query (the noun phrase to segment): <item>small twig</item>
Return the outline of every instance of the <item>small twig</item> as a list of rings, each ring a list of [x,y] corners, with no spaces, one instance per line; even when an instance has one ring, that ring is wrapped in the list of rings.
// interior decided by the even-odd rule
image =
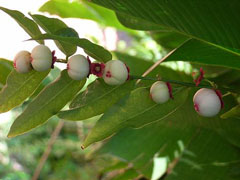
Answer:
[[[65,59],[57,59],[56,62],[63,63],[67,63],[67,60]]]
[[[231,92],[228,92],[224,94],[223,93],[222,98],[232,94]]]
[[[64,121],[60,120],[52,134],[49,140],[46,148],[34,172],[34,174],[32,178],[32,180],[37,180],[44,165],[52,149],[53,145],[55,142],[64,124]]]
[[[168,82],[174,84],[176,84],[189,87],[204,88],[215,88],[211,85],[203,84],[199,84],[197,87],[195,83],[185,82],[173,80],[162,78],[161,77],[161,81]],[[157,77],[145,77],[132,75],[131,77],[130,75],[130,79],[135,80],[133,79],[149,80],[155,81],[159,81],[159,78]],[[231,88],[224,87],[218,86],[218,89],[232,92],[236,92],[236,90]]]
[[[154,64],[146,71],[143,73],[142,77],[144,77],[150,73],[152,71],[160,64],[165,60],[174,52],[175,52],[176,49],[174,49],[171,51],[165,56],[161,59],[159,60]],[[142,80],[140,79],[135,83],[137,84]]]

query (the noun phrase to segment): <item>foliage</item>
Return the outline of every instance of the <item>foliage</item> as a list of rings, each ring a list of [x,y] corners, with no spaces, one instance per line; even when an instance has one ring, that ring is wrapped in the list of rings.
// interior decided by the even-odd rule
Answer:
[[[68,121],[59,137],[47,164],[43,169],[40,178],[56,179],[63,178],[74,179],[78,178],[89,179],[98,177],[108,179],[138,179],[142,178],[153,179],[210,179],[229,180],[239,179],[240,161],[240,120],[239,111],[240,27],[236,22],[240,14],[240,1],[234,0],[230,3],[226,0],[196,1],[187,0],[183,1],[150,0],[146,1],[130,0],[100,0],[84,1],[50,0],[39,9],[63,17],[73,17],[93,20],[102,25],[114,27],[119,31],[124,31],[129,39],[139,45],[127,44],[125,49],[118,48],[121,51],[110,52],[104,48],[86,39],[78,37],[78,33],[59,19],[35,14],[30,14],[33,20],[24,16],[21,12],[0,7],[0,9],[11,16],[30,35],[31,39],[43,44],[45,39],[54,40],[57,46],[66,56],[65,61],[76,52],[77,47],[82,48],[87,55],[100,62],[106,62],[115,57],[121,60],[129,66],[131,75],[141,75],[157,61],[156,57],[169,53],[164,63],[154,68],[147,76],[150,80],[138,83],[132,79],[121,86],[107,86],[102,79],[97,79],[84,89],[85,80],[81,81],[74,81],[69,78],[66,70],[56,72],[58,78],[49,76],[55,71],[41,73],[34,71],[27,74],[19,74],[10,66],[11,62],[0,58],[0,68],[1,72],[0,83],[0,112],[6,112],[12,109],[19,112],[9,131],[8,137],[14,137],[34,129],[30,134],[14,138],[8,144],[18,162],[25,165],[24,172],[32,172],[31,167],[38,161],[30,162],[31,155],[21,153],[18,148],[25,152],[22,142],[27,141],[34,142],[41,150],[31,146],[34,156],[39,157],[44,148],[42,141],[46,141],[47,137],[45,133],[51,133],[56,124],[55,120],[60,118]],[[192,76],[176,68],[170,68],[165,65],[173,65],[177,61],[183,61],[191,63],[193,69],[200,66],[205,67],[208,80],[199,85],[211,87],[207,82],[214,82],[226,96],[222,97],[226,105],[219,115],[213,118],[205,118],[198,115],[193,108],[192,97],[199,87],[194,87]],[[155,104],[149,97],[149,88],[156,76],[177,83],[173,85],[174,99],[162,105]],[[160,52],[145,47],[139,42],[145,38],[155,43],[154,47],[159,48]],[[27,174],[21,174],[11,177],[12,169],[6,165],[10,178],[29,178]],[[142,58],[141,54],[153,53],[153,59]],[[79,122],[82,126],[91,125],[79,134]],[[48,119],[52,120],[40,128],[33,129],[45,123]],[[91,146],[84,151],[80,151],[80,145],[84,148]],[[79,172],[79,166],[84,166],[84,171]],[[73,131],[65,130],[70,125]],[[46,32],[40,33],[39,26]],[[162,158],[161,164],[155,163]],[[146,31],[143,34],[136,30]],[[96,123],[88,119],[96,119]],[[50,126],[50,130],[42,128]],[[130,49],[135,51],[135,57]],[[101,143],[95,143],[109,138]],[[96,167],[96,172],[90,169]]]

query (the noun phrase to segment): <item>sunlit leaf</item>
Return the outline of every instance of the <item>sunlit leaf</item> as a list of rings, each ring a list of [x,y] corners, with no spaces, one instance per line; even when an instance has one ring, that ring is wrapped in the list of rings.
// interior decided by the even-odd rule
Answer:
[[[120,23],[119,22],[114,12],[113,11],[108,9],[92,3],[84,0],[85,1],[71,1],[71,2],[67,0],[51,0],[47,2],[39,9],[39,10],[43,12],[47,12],[51,14],[57,15],[64,18],[77,18],[93,20],[102,25],[107,26],[115,27],[115,28],[127,31],[131,31],[130,29],[126,28]]]
[[[182,90],[178,92],[174,95],[175,100],[170,100],[164,104],[158,104],[154,103],[150,97],[149,92],[146,88],[140,88],[131,92],[131,94],[126,96],[119,101],[115,104],[101,117],[83,143],[83,147],[86,147],[93,143],[104,139],[108,137],[117,132],[123,128],[129,127],[133,127],[138,128],[150,123],[161,120],[167,117],[176,111],[180,107],[183,105],[188,95],[188,90]]]
[[[0,73],[1,71],[0,76],[0,83],[3,85],[7,84],[6,83],[7,78],[11,71],[12,71],[13,67],[13,63],[11,61],[4,59],[0,58]]]
[[[28,18],[23,14],[20,12],[15,10],[11,10],[3,7],[0,7],[0,9],[6,13],[14,19],[31,37],[34,37],[41,34],[41,32],[38,27],[36,23],[32,20]],[[40,40],[37,40],[40,44],[44,44],[44,41]]]
[[[97,60],[105,62],[111,60],[112,58],[112,56],[110,52],[105,49],[101,46],[95,44],[86,39],[85,39],[70,37],[59,36],[51,34],[44,34],[37,36],[32,39],[49,39],[62,41],[74,45],[78,46],[84,49],[87,54]]]
[[[49,71],[42,72],[38,72],[33,70],[30,72],[26,74],[21,74],[14,70],[12,70],[8,77],[6,84],[3,88],[0,93],[0,113],[6,112],[19,105],[26,99],[33,94],[33,93],[38,87],[44,78],[48,75]]]
[[[122,97],[128,93],[133,89],[134,85],[135,82],[131,81],[119,86],[110,86],[106,84],[103,80],[97,80],[91,84],[87,89],[87,90],[78,95],[73,101],[70,106],[71,110],[62,111],[58,113],[58,117],[63,119],[70,120],[83,120],[103,113],[115,103]]]
[[[74,29],[70,28],[62,21],[56,18],[51,18],[41,15],[34,14],[30,14],[31,16],[42,29],[47,33],[53,34],[61,36],[72,37],[77,37],[78,39],[78,34]],[[76,52],[77,48],[77,46],[64,42],[59,41],[55,41],[55,42],[57,46],[66,56],[70,56]]]
[[[240,105],[233,107],[232,109],[222,115],[221,118],[225,119],[233,117],[237,117],[240,118]]]
[[[22,114],[18,116],[12,125],[8,134],[8,137],[14,137],[30,131],[30,130],[39,126],[46,122],[49,118],[58,113],[75,95],[85,84],[85,80],[79,81],[72,80],[68,75],[67,70],[63,70],[59,78],[55,81],[43,89],[41,93],[31,102],[29,104]]]

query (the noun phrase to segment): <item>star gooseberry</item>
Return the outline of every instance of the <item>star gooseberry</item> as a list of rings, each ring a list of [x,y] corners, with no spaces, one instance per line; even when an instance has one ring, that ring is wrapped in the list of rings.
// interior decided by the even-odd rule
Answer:
[[[128,68],[122,61],[118,60],[111,60],[106,63],[105,66],[103,73],[103,78],[105,82],[106,83],[110,85],[120,85],[127,81],[129,77],[129,70]]]
[[[195,109],[199,115],[206,117],[212,117],[218,114],[223,106],[223,104],[220,91],[206,88],[202,88],[196,92],[193,98],[194,106]]]
[[[35,70],[41,72],[41,71],[45,71],[51,68],[52,64],[52,53],[48,47],[44,45],[39,45],[34,48],[33,49],[31,53],[31,63],[32,65]]]
[[[90,71],[90,61],[86,59],[87,58],[82,55],[78,54],[79,55],[75,55],[70,58],[69,59],[67,64],[67,68],[68,74],[72,79],[77,80],[81,80],[85,78],[89,75]]]
[[[158,104],[162,104],[168,101],[170,99],[168,98],[173,98],[172,96],[172,92],[171,85],[168,83],[162,81],[158,81],[156,82],[151,86],[150,91],[150,95],[153,101],[157,103]]]
[[[14,63],[13,61],[14,67],[15,68],[17,72],[22,73],[27,73],[32,70],[31,61],[31,59],[30,52],[26,51],[22,51],[18,52],[14,58]]]

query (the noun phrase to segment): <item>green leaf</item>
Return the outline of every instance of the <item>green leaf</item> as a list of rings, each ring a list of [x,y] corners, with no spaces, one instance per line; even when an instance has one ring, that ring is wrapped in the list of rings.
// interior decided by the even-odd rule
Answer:
[[[51,83],[59,77],[61,73],[61,70],[55,66],[53,70],[52,68],[50,72],[48,75],[42,82],[40,85],[35,91],[30,98],[32,99],[38,95],[44,88],[45,87],[49,84]]]
[[[189,61],[213,65],[219,65],[239,69],[239,64],[240,51],[236,49],[240,49],[240,38],[239,34],[240,30],[240,26],[235,23],[236,19],[240,14],[239,10],[240,6],[240,2],[236,0],[230,5],[227,0],[203,2],[204,1],[198,0],[193,2],[189,0],[183,2],[179,0],[172,2],[165,2],[164,0],[156,1],[152,0],[145,2],[141,2],[134,0],[130,2],[117,0],[113,3],[109,0],[93,0],[93,2],[113,10],[118,14],[122,14],[120,21],[129,27],[134,27],[134,23],[132,23],[131,19],[136,19],[143,20],[143,24],[152,23],[160,26],[159,30],[165,30],[168,32],[181,35],[187,39],[190,38],[194,38],[182,45],[168,60],[180,60]],[[148,26],[147,30],[156,30],[156,27],[152,28]],[[163,35],[160,31],[160,36]]]
[[[126,28],[120,23],[119,22],[114,12],[113,11],[108,9],[89,2],[87,1],[71,1],[71,2],[67,0],[51,0],[47,2],[39,9],[39,10],[43,12],[47,12],[51,14],[57,15],[63,18],[76,18],[87,19],[95,21],[102,25],[114,27],[118,29],[127,31],[131,31],[130,29]]]
[[[191,142],[195,142],[197,146],[201,146],[196,150],[204,150],[203,153],[208,154],[210,149],[212,153],[216,152],[219,157],[230,157],[234,154],[226,154],[222,152],[226,149],[236,149],[236,146],[234,147],[225,140],[220,140],[224,142],[224,146],[219,150],[219,143],[218,139],[227,139],[231,143],[240,147],[239,141],[240,123],[239,119],[232,119],[222,120],[219,116],[212,118],[205,118],[198,115],[193,108],[192,98],[195,91],[191,90],[187,100],[180,108],[170,115],[162,120],[155,123],[150,124],[139,129],[124,129],[115,135],[100,151],[100,153],[109,153],[127,161],[133,163],[134,167],[142,172],[146,177],[151,178],[152,170],[152,160],[156,155],[168,158],[172,162],[183,153],[189,154],[186,147]],[[198,138],[202,131],[206,131],[205,129],[210,132],[200,140]],[[224,99],[224,102],[230,106],[232,105],[232,98]],[[220,133],[222,137],[221,138],[213,132],[216,131]],[[202,173],[208,170],[203,167]],[[228,109],[223,109],[223,113],[229,110]],[[209,160],[213,156],[208,155]],[[216,142],[208,143],[214,141],[216,137]],[[211,134],[215,134],[213,138]],[[218,154],[218,150],[222,151]],[[199,152],[195,151],[191,154]],[[201,155],[197,156],[201,159]],[[214,169],[214,164],[212,164],[212,165]],[[213,177],[212,179],[218,179]],[[213,160],[211,159],[214,163],[214,157]],[[226,176],[224,176],[227,180]]]
[[[137,171],[132,168],[128,169],[127,169],[119,174],[113,178],[111,179],[114,180],[121,180],[132,179],[136,179],[139,175]]]
[[[105,62],[111,60],[112,58],[112,56],[110,52],[105,49],[101,46],[95,44],[86,39],[77,38],[71,37],[67,37],[59,36],[51,34],[44,34],[37,36],[32,39],[39,39],[37,40],[44,39],[50,39],[62,41],[64,42],[78,46],[84,49],[87,54],[97,60]]]
[[[79,94],[72,102],[70,106],[71,110],[62,111],[58,113],[58,117],[63,119],[70,120],[84,120],[89,118],[103,113],[121,98],[132,90],[134,86],[135,81],[127,82],[123,85],[117,86],[110,86],[106,84],[103,80],[99,79],[94,82],[88,86],[87,90]]]
[[[51,117],[59,112],[74,96],[85,84],[85,80],[79,81],[72,80],[68,75],[67,70],[63,70],[60,77],[55,81],[46,87],[27,107],[21,115],[17,117],[10,129],[9,134],[8,132],[8,137],[14,137],[20,135],[29,131],[34,128],[41,125],[47,121]]]
[[[78,34],[74,29],[70,28],[62,21],[56,18],[49,18],[42,15],[32,14],[29,15],[35,20],[35,21],[46,33],[53,34],[61,36],[70,37],[77,37],[78,39]],[[68,57],[75,53],[77,49],[77,46],[64,42],[59,41],[55,41],[56,44],[59,49]]]
[[[232,109],[222,115],[221,114],[221,118],[225,119],[233,117],[240,117],[240,105],[233,107]]]
[[[157,24],[153,23],[137,17],[131,16],[130,15],[126,16],[126,14],[122,13],[118,13],[120,12],[116,13],[118,20],[125,26],[132,29],[137,30],[142,30],[146,31],[151,30],[151,31],[163,29],[162,27]]]
[[[173,31],[166,30],[162,29],[164,30],[151,32],[151,35],[155,41],[168,51],[170,51],[178,47],[183,44],[183,43],[189,39],[189,37],[183,35],[175,32]]]
[[[100,154],[107,153],[113,155],[132,164],[134,168],[143,173],[147,177],[151,179],[153,167],[152,159],[155,157],[164,157],[168,159],[168,168],[174,167],[170,176],[169,177],[173,176],[176,179],[221,179],[219,180],[231,179],[231,169],[233,170],[239,162],[240,158],[239,149],[233,146],[213,131],[201,128],[197,128],[186,124],[180,127],[174,126],[174,122],[181,119],[174,119],[170,117],[164,122],[158,122],[144,127],[140,129],[126,129],[120,132],[116,135],[100,149]],[[181,171],[181,167],[186,169]]]
[[[14,70],[9,74],[6,85],[3,88],[0,93],[0,113],[6,112],[19,105],[26,99],[33,94],[33,93],[38,87],[42,81],[47,75],[49,71],[42,72],[38,72],[33,70],[27,74],[23,74],[19,73]]]
[[[221,180],[235,180],[240,178],[240,154],[238,149],[231,145],[227,142],[221,137],[217,136],[214,132],[203,130],[201,130],[193,136],[190,140],[188,144],[185,144],[185,150],[180,157],[176,158],[176,162],[171,170],[169,175],[164,179],[167,180],[183,179],[210,180],[216,179]]]
[[[182,90],[174,95],[174,100],[170,100],[164,104],[157,104],[152,101],[149,95],[149,91],[145,88],[140,88],[131,92],[131,94],[126,96],[119,101],[115,104],[101,117],[83,143],[83,147],[86,147],[93,143],[104,139],[119,131],[119,130],[123,128],[130,127],[138,128],[150,123],[161,120],[167,117],[176,111],[185,101],[188,95],[188,90]]]
[[[236,22],[240,14],[239,7],[240,9],[240,2],[237,0],[233,0],[230,4],[228,0],[220,0],[222,1],[214,0],[209,1],[195,0],[196,1],[189,0],[181,1],[183,0],[169,1],[161,0],[157,1],[153,0],[144,1],[134,0],[128,1],[116,0],[113,2],[110,0],[92,0],[92,2],[105,7],[113,10],[118,13],[122,13],[125,14],[125,19],[128,21],[129,15],[138,18],[145,20],[158,25],[162,27],[193,38],[206,42],[230,48],[240,49],[240,38],[239,34],[240,30],[240,26]]]
[[[153,171],[153,166],[152,159],[157,156],[169,158],[167,159],[171,161],[175,158],[174,151],[177,154],[181,154],[179,144],[180,143],[188,144],[186,143],[191,139],[192,135],[196,132],[196,128],[195,128],[190,125],[185,124],[179,127],[174,126],[174,122],[177,120],[180,120],[176,113],[174,113],[163,121],[159,121],[148,125],[138,129],[133,129],[127,128],[122,130],[110,139],[107,143],[103,145],[99,152],[101,154],[107,153],[133,164],[133,167],[144,174],[144,175],[150,179]],[[159,155],[157,154],[159,151]]]
[[[0,80],[0,84],[5,85],[6,83],[7,78],[10,73],[11,72],[13,68],[13,64],[12,61],[7,60],[2,58],[0,58],[0,73],[1,71]]]
[[[218,65],[226,67],[228,67],[236,69],[240,69],[240,51],[231,50],[220,46],[211,45],[194,39],[191,39],[183,44],[183,45],[176,49],[176,51],[165,60],[170,61],[174,61],[179,60],[184,61],[188,61],[205,64],[210,65]]]
[[[14,19],[31,37],[34,37],[41,34],[41,30],[40,32],[39,28],[36,23],[32,20],[28,18],[23,14],[20,12],[15,10],[11,10],[3,7],[0,7],[0,9],[6,13]],[[40,40],[36,41],[40,43],[40,44],[44,44],[44,41]]]

